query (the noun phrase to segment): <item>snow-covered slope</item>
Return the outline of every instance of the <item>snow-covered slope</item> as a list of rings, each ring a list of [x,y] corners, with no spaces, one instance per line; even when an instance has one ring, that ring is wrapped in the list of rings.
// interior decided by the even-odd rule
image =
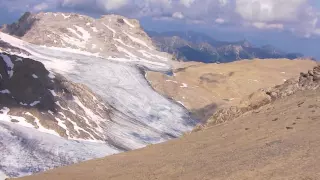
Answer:
[[[170,71],[171,63],[168,55],[157,52],[147,37],[141,38],[135,34],[145,34],[135,21],[114,16],[107,16],[100,20],[111,33],[112,37],[117,37],[127,36],[131,43],[124,43],[120,46],[122,39],[113,41],[96,42],[98,49],[102,46],[117,47],[117,51],[107,50],[99,52],[94,52],[87,46],[94,33],[100,29],[102,34],[108,31],[102,30],[97,26],[89,26],[87,20],[85,16],[47,13],[33,16],[63,16],[63,19],[51,19],[52,28],[59,29],[59,22],[76,28],[69,31],[78,38],[82,38],[81,42],[86,44],[86,46],[69,46],[65,47],[60,45],[53,47],[45,39],[35,45],[1,32],[0,33],[0,45],[2,65],[6,71],[1,71],[2,78],[0,99],[1,103],[0,133],[2,134],[0,140],[0,158],[7,158],[6,161],[0,161],[0,170],[6,174],[13,177],[41,171],[51,168],[118,152],[140,148],[149,144],[162,142],[179,136],[184,132],[192,129],[196,122],[191,119],[188,112],[184,107],[165,98],[154,91],[149,85],[144,76],[143,68],[159,71]],[[27,38],[27,34],[33,32],[37,23],[33,22],[20,38],[30,41],[34,40]],[[74,16],[77,22],[84,18],[85,25],[92,29],[91,33],[82,25],[67,20]],[[108,23],[113,22],[116,17],[116,22],[130,30],[122,32],[120,36],[116,35],[123,27],[116,30],[116,24]],[[31,65],[39,62],[43,63],[44,67]],[[138,28],[140,33],[134,33],[134,28]],[[66,35],[59,33],[61,39]],[[25,80],[25,85],[19,83]],[[30,93],[23,94],[25,90]],[[36,70],[41,68],[41,73]]]

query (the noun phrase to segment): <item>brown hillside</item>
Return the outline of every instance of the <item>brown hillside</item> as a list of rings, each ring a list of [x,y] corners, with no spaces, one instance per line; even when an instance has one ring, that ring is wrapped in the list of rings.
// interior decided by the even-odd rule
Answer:
[[[317,65],[315,61],[307,60],[293,60],[281,59],[257,60],[245,60],[222,64],[185,63],[178,64],[173,76],[169,76],[158,72],[148,72],[146,76],[155,90],[162,94],[183,104],[188,109],[198,118],[205,120],[211,116],[217,107],[235,105],[244,97],[252,93],[261,88],[271,87],[282,83],[291,78],[297,78],[300,72],[305,72]]]

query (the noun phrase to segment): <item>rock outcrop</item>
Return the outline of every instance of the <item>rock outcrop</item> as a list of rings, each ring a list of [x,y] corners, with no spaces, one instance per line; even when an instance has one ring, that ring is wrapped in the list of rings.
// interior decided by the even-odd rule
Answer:
[[[219,110],[210,118],[205,126],[210,126],[218,124],[235,119],[236,118],[247,112],[259,109],[259,108],[272,102],[277,99],[280,99],[291,95],[299,91],[312,90],[316,89],[320,87],[320,64],[312,69],[306,73],[301,73],[298,80],[294,79],[287,80],[284,84],[273,87],[272,88],[262,89],[250,95],[242,100],[238,106],[232,106],[228,108],[223,108]],[[202,128],[199,127],[194,130],[197,131]]]
[[[19,124],[27,124],[41,131],[48,131],[65,138],[74,139],[78,139],[95,141],[104,141],[105,139],[102,129],[107,125],[102,119],[106,120],[110,119],[109,114],[111,110],[99,97],[84,85],[71,82],[59,74],[54,75],[47,70],[42,63],[31,59],[18,57],[18,56],[0,53],[0,75],[1,73],[0,87],[1,91],[0,98],[1,109],[2,113],[12,117],[10,121]],[[101,121],[98,121],[87,112],[89,111],[94,114],[99,114]],[[20,120],[15,119],[14,116],[19,117]]]

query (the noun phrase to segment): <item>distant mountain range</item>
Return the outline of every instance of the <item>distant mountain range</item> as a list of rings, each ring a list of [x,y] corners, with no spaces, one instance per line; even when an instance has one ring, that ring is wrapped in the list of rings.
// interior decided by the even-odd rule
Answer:
[[[222,62],[230,62],[243,59],[248,59],[259,58],[263,59],[270,58],[282,58],[295,59],[304,56],[299,53],[287,53],[280,50],[270,45],[259,47],[254,46],[249,42],[245,40],[233,42],[219,41],[206,34],[190,31],[182,32],[176,31],[168,32],[164,32],[160,33],[152,31],[147,31],[148,34],[152,39],[155,45],[162,51],[167,52],[174,55],[176,59],[184,61],[195,61],[207,63]]]

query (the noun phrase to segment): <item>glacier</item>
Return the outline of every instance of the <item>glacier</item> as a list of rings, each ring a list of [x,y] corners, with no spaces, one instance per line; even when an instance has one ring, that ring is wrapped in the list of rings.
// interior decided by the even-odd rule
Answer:
[[[189,117],[189,112],[180,104],[172,101],[160,95],[151,88],[144,75],[144,70],[148,70],[166,72],[171,70],[171,66],[170,61],[163,57],[157,57],[155,61],[150,61],[140,57],[132,56],[127,58],[110,56],[108,57],[73,49],[59,48],[53,48],[42,46],[34,45],[0,32],[0,39],[15,47],[19,48],[29,53],[29,54],[18,53],[18,55],[36,60],[42,62],[48,70],[52,71],[52,76],[57,73],[62,75],[74,82],[84,84],[101,97],[113,109],[109,119],[106,119],[108,126],[104,129],[105,137],[105,142],[90,142],[86,141],[65,139],[51,134],[47,134],[30,128],[24,127],[7,122],[0,122],[0,144],[7,144],[4,146],[0,146],[0,158],[5,160],[0,161],[0,170],[10,177],[16,177],[26,175],[37,172],[94,158],[102,157],[108,155],[134,149],[141,148],[149,144],[160,143],[181,136],[184,132],[189,131],[195,126],[197,122]]]

